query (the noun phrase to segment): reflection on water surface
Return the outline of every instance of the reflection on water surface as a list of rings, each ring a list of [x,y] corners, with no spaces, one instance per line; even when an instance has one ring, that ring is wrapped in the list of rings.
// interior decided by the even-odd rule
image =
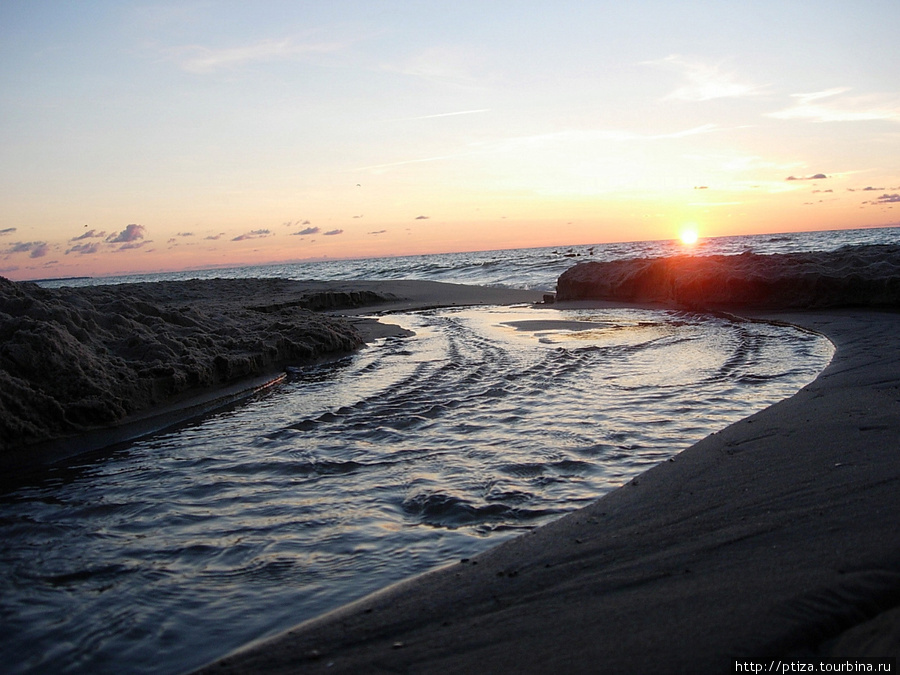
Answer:
[[[526,308],[473,308],[393,315],[388,319],[416,332],[415,338],[385,340],[345,359],[304,369],[272,393],[78,466],[53,470],[3,495],[0,504],[0,577],[4,631],[0,648],[8,672],[178,673],[208,661],[258,636],[277,631],[404,577],[474,553],[585,504],[702,437],[788,395],[812,379],[831,357],[831,345],[823,338],[790,328],[679,313],[636,310],[534,310]]]

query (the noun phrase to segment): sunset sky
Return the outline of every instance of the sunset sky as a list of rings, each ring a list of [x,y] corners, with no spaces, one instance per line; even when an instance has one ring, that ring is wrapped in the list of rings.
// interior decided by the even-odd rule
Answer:
[[[710,2],[651,1],[455,2],[304,1],[276,2],[66,2],[3,0],[0,17],[0,274],[13,279],[155,271],[329,257],[356,257],[674,238],[685,223],[696,223],[701,236],[894,225],[900,223],[900,9],[898,0]]]

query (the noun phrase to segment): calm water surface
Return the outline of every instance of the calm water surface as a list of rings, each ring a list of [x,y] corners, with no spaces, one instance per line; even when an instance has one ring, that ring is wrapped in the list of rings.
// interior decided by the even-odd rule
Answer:
[[[0,495],[0,657],[8,673],[180,673],[207,662],[252,639],[278,631],[404,577],[473,554],[589,502],[706,435],[795,392],[824,368],[833,351],[826,339],[793,328],[674,312],[631,310],[536,310],[524,307],[441,310],[390,316],[417,336],[384,340],[340,361],[301,370],[276,389],[243,404],[104,456],[37,475]]]

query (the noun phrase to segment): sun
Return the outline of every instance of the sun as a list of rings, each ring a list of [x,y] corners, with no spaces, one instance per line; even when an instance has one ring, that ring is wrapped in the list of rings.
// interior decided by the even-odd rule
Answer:
[[[686,223],[681,227],[680,234],[681,243],[687,246],[691,246],[697,243],[699,237],[697,225],[694,223]]]

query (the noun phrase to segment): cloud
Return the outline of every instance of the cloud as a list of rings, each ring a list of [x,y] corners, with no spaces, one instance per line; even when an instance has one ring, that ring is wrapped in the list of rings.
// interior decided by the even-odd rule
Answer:
[[[320,232],[320,227],[308,227],[299,231],[291,234],[296,235],[303,236],[316,234]]]
[[[708,186],[702,185],[700,186],[696,186],[692,189],[697,190],[704,190],[708,189]]]
[[[216,235],[209,235],[204,238],[204,240],[213,240],[211,241],[219,240],[221,237],[225,236],[225,233],[220,233]]]
[[[887,203],[896,203],[900,202],[900,194],[884,194],[879,197],[875,202],[880,204]]]
[[[461,155],[442,155],[438,156],[417,159],[405,160],[381,164],[357,167],[356,171],[380,170],[393,167],[411,164],[439,161],[450,159],[453,159]]]
[[[6,249],[2,251],[2,254],[7,256],[22,253],[29,253],[31,258],[36,258],[45,256],[49,250],[47,242],[17,242],[12,244]]]
[[[411,121],[422,120],[446,117],[464,115],[476,114],[490,112],[490,109],[475,109],[471,110],[467,110],[444,113],[433,114],[404,118],[400,118],[391,121]]]
[[[673,54],[662,59],[644,62],[644,64],[661,67],[676,71],[687,80],[687,84],[677,89],[665,97],[666,100],[705,101],[721,98],[729,98],[753,96],[763,93],[763,88],[754,84],[738,82],[733,73],[723,71],[720,66],[708,64],[679,55]]]
[[[94,229],[90,229],[82,234],[69,240],[70,242],[79,241],[94,238],[102,238],[106,236],[106,232],[104,231],[98,232]]]
[[[364,217],[362,214],[360,215],[355,215],[351,217],[354,219],[360,219]]]
[[[791,175],[784,180],[791,181],[800,181],[815,180],[826,179],[829,177],[822,173],[818,173],[811,176],[803,176],[799,177]]]
[[[13,233],[17,231],[17,227],[9,227],[11,228],[0,229],[0,236],[7,235]]]
[[[179,237],[191,237],[195,236],[193,232],[180,232],[176,234]]]
[[[795,94],[790,97],[795,100],[793,105],[783,110],[766,115],[771,118],[805,120],[817,122],[844,122],[882,120],[900,122],[900,100],[895,96],[875,95],[848,97],[842,95],[852,90],[846,87],[839,87],[817,92]]]
[[[367,233],[370,235],[379,235],[387,232],[388,231],[384,229],[383,230],[375,231],[371,231]]]
[[[325,236],[333,236],[342,234],[345,231],[342,229],[333,229],[322,234]]]
[[[145,232],[145,228],[143,225],[133,224],[128,224],[124,230],[117,234],[110,235],[104,240],[108,243],[130,243],[144,238]]]
[[[466,87],[482,85],[495,78],[489,71],[485,55],[472,45],[444,46],[429,47],[400,64],[387,64],[380,67],[387,72],[398,72],[404,75],[439,83]]]
[[[267,229],[258,229],[235,237],[230,241],[241,241],[246,240],[266,237],[272,235],[271,230]]]
[[[76,253],[80,255],[88,255],[97,253],[100,248],[100,244],[96,242],[91,243],[77,244],[66,250],[64,254]]]
[[[168,57],[176,62],[183,70],[195,74],[205,74],[224,69],[239,68],[250,64],[290,60],[306,55],[335,52],[346,47],[343,43],[333,42],[311,43],[298,42],[290,38],[279,40],[263,40],[252,44],[226,48],[213,48],[197,45],[189,45],[168,49],[166,53]]]
[[[141,248],[146,245],[153,243],[152,240],[145,240],[147,241],[132,242],[126,243],[119,247],[116,251],[122,251]]]
[[[868,186],[864,188],[863,187],[862,191],[881,191],[885,189],[886,188],[880,187],[876,187]]]

